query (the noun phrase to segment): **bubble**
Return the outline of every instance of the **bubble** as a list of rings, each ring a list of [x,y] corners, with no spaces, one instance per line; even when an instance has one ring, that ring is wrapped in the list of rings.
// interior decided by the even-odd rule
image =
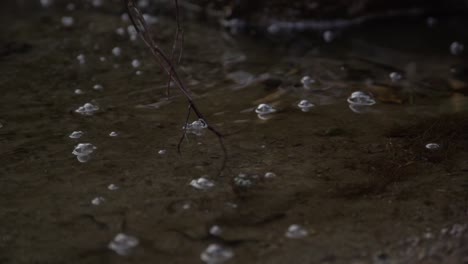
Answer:
[[[271,106],[267,104],[260,104],[255,110],[256,113],[260,115],[264,115],[269,114],[276,112],[276,109],[275,109]]]
[[[310,89],[312,84],[316,83],[316,81],[309,76],[304,76],[303,78],[302,76],[301,83],[303,84],[304,88],[309,89]]]
[[[72,132],[69,136],[69,138],[76,139],[80,138],[84,133],[85,132],[79,131],[76,131]]]
[[[69,11],[71,11],[75,10],[75,4],[71,3],[69,3],[66,5],[66,9]]]
[[[225,262],[233,257],[234,255],[233,251],[218,244],[210,244],[201,254],[200,256],[202,261],[209,264],[216,264]]]
[[[251,187],[254,185],[254,181],[252,180],[256,177],[252,176],[248,176],[247,174],[241,173],[239,175],[234,178],[234,184],[240,187],[247,188]]]
[[[127,13],[125,13],[127,12],[123,13],[122,12],[121,19],[123,22],[128,22],[130,19]]]
[[[332,42],[335,38],[335,34],[331,31],[325,31],[322,36],[325,42],[329,43]]]
[[[353,92],[349,98],[347,99],[348,103],[352,105],[369,106],[374,105],[376,102],[374,98],[369,94],[361,91],[355,91],[357,92]]]
[[[73,26],[74,22],[74,18],[69,16],[65,16],[61,18],[61,22],[64,27],[69,27]]]
[[[142,75],[143,72],[139,70],[138,70],[134,73],[138,76]]]
[[[103,0],[92,0],[92,5],[95,7],[99,7],[103,5]]]
[[[93,87],[94,90],[103,90],[103,86],[100,84],[95,84]]]
[[[122,51],[120,47],[114,47],[112,50],[112,54],[117,57],[121,55]]]
[[[115,32],[116,34],[120,36],[124,36],[126,31],[125,30],[123,27],[120,27],[116,29]]]
[[[202,119],[198,119],[198,120],[191,122],[193,123],[187,124],[182,128],[192,133],[193,134],[198,135],[198,136],[203,134],[203,130],[207,128],[208,128],[208,126],[206,122]]]
[[[364,105],[350,104],[349,105],[350,111],[351,109],[354,113],[361,114],[368,112],[369,112],[369,106]]]
[[[456,41],[452,43],[451,43],[450,47],[450,51],[452,55],[459,55],[463,52],[464,48],[464,45],[461,43]]]
[[[438,21],[437,20],[436,18],[432,17],[428,17],[426,20],[427,25],[430,27],[432,27],[436,25]]]
[[[52,5],[53,1],[51,0],[40,0],[41,6],[44,7],[50,7],[48,6]]]
[[[76,156],[77,160],[81,163],[85,163],[89,161],[91,158],[91,156],[89,155],[78,155],[80,156]]]
[[[74,93],[78,95],[84,94],[82,93],[84,92],[80,89],[75,89]]]
[[[129,25],[127,28],[127,33],[129,34],[130,40],[135,41],[137,39],[138,33],[134,26],[133,25]]]
[[[99,197],[94,198],[91,202],[92,205],[98,206],[104,203],[105,202],[105,198],[99,196]]]
[[[98,147],[96,147],[90,143],[81,143],[77,145],[76,145],[72,153],[73,155],[80,156],[84,156],[92,154],[97,148]]]
[[[204,190],[210,189],[211,188],[215,186],[215,183],[212,181],[203,177],[200,177],[200,178],[192,180],[190,183],[190,185],[197,189]]]
[[[105,62],[107,60],[106,57],[101,56],[99,59],[101,62]]]
[[[222,234],[222,230],[220,226],[216,225],[215,225],[211,227],[209,231],[210,234],[214,236],[220,236]]]
[[[86,59],[84,55],[83,54],[79,54],[76,58],[80,64],[84,64],[86,63]]]
[[[0,128],[3,128],[3,124],[1,122],[0,124]]]
[[[266,174],[265,172],[264,178],[272,178],[276,177],[276,174],[272,172],[267,172]]]
[[[158,151],[158,154],[160,155],[164,155],[168,152],[166,151],[168,150],[162,149]]]
[[[291,224],[285,234],[286,237],[290,238],[294,238],[294,239],[306,237],[308,235],[308,231],[303,227],[299,225],[295,224],[292,225]]]
[[[115,252],[119,255],[124,256],[131,254],[131,252],[134,248],[138,246],[139,242],[139,241],[136,237],[124,234],[125,233],[118,233],[114,238],[108,245],[109,249],[114,251]]]
[[[109,136],[112,137],[117,137],[118,135],[118,133],[114,131],[113,131],[109,133]]]
[[[436,143],[429,143],[425,145],[426,149],[432,150],[436,150],[440,149],[440,145]]]
[[[84,115],[92,115],[99,110],[99,107],[90,103],[85,103],[84,105],[79,107],[79,108],[75,110],[75,112]]]
[[[400,81],[403,77],[402,74],[401,74],[397,72],[391,72],[389,75],[389,76],[392,81],[392,82],[396,82]]]
[[[304,112],[308,112],[310,109],[310,108],[314,107],[314,103],[313,105],[310,101],[306,100],[302,100],[298,103],[298,107]]]
[[[184,203],[182,206],[183,211],[184,210],[187,210],[191,208],[191,204],[189,203]]]
[[[135,59],[133,59],[131,63],[132,67],[137,68],[141,66],[141,62],[139,60]]]
[[[108,190],[115,191],[113,190],[117,190],[120,188],[118,186],[114,184],[111,184],[107,186]]]

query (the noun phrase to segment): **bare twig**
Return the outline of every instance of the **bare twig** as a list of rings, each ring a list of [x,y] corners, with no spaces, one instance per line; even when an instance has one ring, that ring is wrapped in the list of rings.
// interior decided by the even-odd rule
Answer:
[[[184,95],[188,101],[189,107],[185,125],[185,128],[187,127],[189,117],[192,110],[198,118],[204,120],[209,130],[217,136],[223,152],[223,159],[220,173],[223,171],[226,163],[227,153],[224,143],[224,136],[212,126],[209,123],[204,116],[199,110],[192,97],[190,92],[180,78],[175,69],[171,59],[169,59],[159,46],[155,43],[150,34],[145,20],[140,11],[136,6],[133,0],[124,0],[130,19],[140,37],[148,47],[158,63],[170,77],[170,81],[174,82],[174,83]],[[175,0],[176,6],[177,25],[176,38],[175,43],[179,38],[179,32],[181,32],[180,25],[178,7],[178,1]],[[178,150],[180,154],[180,147],[187,130],[184,128],[184,133],[178,144]],[[172,55],[175,53],[175,48],[176,44],[174,43]],[[182,48],[179,59],[179,61],[182,54]]]

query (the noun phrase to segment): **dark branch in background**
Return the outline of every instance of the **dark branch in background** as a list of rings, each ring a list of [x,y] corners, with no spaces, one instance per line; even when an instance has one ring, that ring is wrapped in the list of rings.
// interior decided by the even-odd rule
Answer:
[[[199,110],[192,98],[190,91],[186,87],[175,70],[173,63],[158,46],[151,37],[145,20],[140,11],[136,6],[133,0],[124,0],[130,19],[136,30],[143,41],[149,48],[158,63],[170,77],[170,81],[174,82],[174,83],[184,95],[188,101],[189,107],[183,135],[177,146],[178,151],[180,154],[180,148],[187,131],[187,124],[192,109],[198,118],[204,120],[209,130],[218,137],[219,143],[223,152],[223,158],[220,173],[224,170],[227,156],[227,152],[223,140],[224,138],[222,134],[209,124],[203,114]],[[179,16],[179,12],[176,11],[177,23],[176,39],[175,42],[179,39],[180,25]],[[172,54],[174,54],[176,44],[174,43]],[[178,10],[178,1],[175,0],[177,10]]]
[[[179,55],[177,60],[177,64],[181,64],[180,63],[182,56],[183,50],[184,36],[184,32],[182,28],[181,29],[180,17],[178,0],[174,0],[175,4],[176,16],[176,22],[177,26],[173,45],[171,55],[171,61],[174,62],[174,58],[179,40],[181,41]],[[172,76],[172,73],[170,73],[166,91],[166,95],[169,96],[170,94],[170,88]]]

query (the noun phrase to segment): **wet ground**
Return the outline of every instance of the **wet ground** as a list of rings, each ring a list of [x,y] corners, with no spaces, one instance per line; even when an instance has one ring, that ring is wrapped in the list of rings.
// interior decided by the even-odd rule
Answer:
[[[0,51],[0,194],[0,263],[201,263],[200,254],[213,242],[232,250],[230,263],[466,263],[468,256],[468,77],[467,51],[452,55],[450,45],[456,41],[467,44],[466,20],[441,18],[430,27],[425,18],[374,25],[333,33],[332,41],[326,42],[319,33],[296,35],[272,35],[261,38],[229,34],[222,29],[186,21],[183,59],[178,69],[207,120],[224,134],[228,157],[225,168],[219,176],[223,153],[216,137],[208,131],[188,133],[179,156],[177,149],[187,111],[187,103],[174,86],[169,98],[165,94],[168,78],[157,66],[140,40],[130,40],[127,28],[130,24],[122,18],[119,3],[97,7],[79,5],[47,7],[19,1],[1,10],[2,32]],[[174,19],[154,16],[154,36],[164,49],[169,50],[174,34]],[[128,251],[109,250],[109,244],[119,232],[136,237],[140,243]],[[347,99],[354,91],[365,91],[375,99],[376,104],[367,107],[348,104]],[[90,143],[96,147],[91,154],[75,156],[71,153],[79,143]],[[270,104],[277,112],[259,117],[254,111],[261,103]],[[195,189],[190,183],[203,176],[215,185],[210,188]],[[75,111],[86,102],[98,107],[96,112],[86,116]],[[315,105],[304,112],[296,105],[305,98]],[[290,225],[299,225],[299,232],[286,235]],[[68,136],[75,131],[85,132],[74,140]],[[300,83],[308,75],[315,83]],[[401,74],[401,79],[389,77],[392,72]],[[222,232],[210,229],[217,224]]]

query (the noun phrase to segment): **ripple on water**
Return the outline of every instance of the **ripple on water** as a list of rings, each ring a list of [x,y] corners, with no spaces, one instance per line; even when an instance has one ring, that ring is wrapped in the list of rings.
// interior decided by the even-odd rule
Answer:
[[[125,233],[118,233],[114,238],[108,245],[108,248],[112,250],[118,254],[118,255],[125,256],[129,255],[135,247],[137,247],[139,243],[139,241],[136,237],[124,234]]]
[[[233,257],[234,255],[233,251],[230,249],[218,244],[211,244],[201,253],[200,257],[202,261],[209,264],[213,264],[222,263],[227,261]]]

